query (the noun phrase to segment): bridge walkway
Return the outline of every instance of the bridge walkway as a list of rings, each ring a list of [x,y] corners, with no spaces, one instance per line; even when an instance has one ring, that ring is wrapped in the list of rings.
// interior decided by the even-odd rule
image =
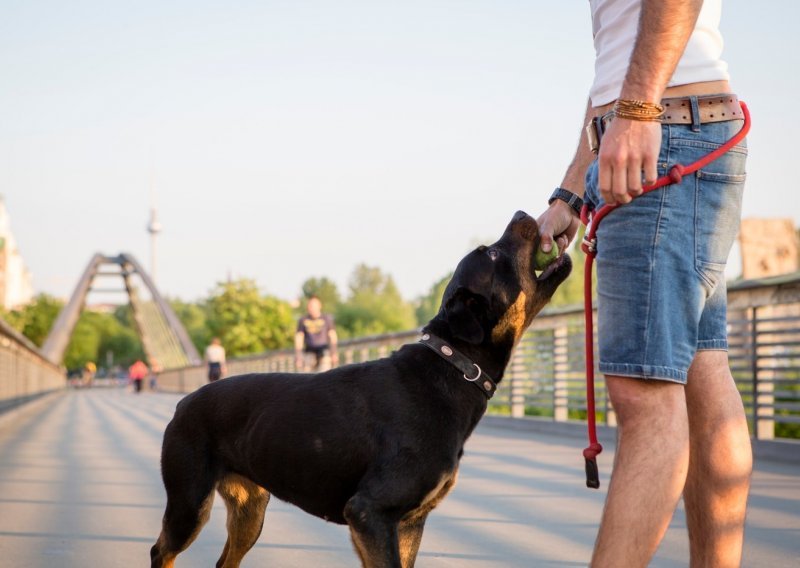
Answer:
[[[124,389],[98,388],[53,394],[0,419],[0,567],[147,566],[148,552],[159,531],[165,496],[158,471],[161,436],[181,395],[158,393],[134,394]],[[614,448],[610,446],[602,456],[603,490],[585,489],[580,451],[584,444],[582,439],[506,429],[484,423],[468,442],[457,487],[429,519],[417,565],[423,568],[569,567],[587,565],[602,506]],[[757,464],[749,506],[744,566],[777,568],[800,566],[800,465],[762,461]],[[352,567],[358,564],[345,528],[315,518],[275,499],[268,509],[263,534],[245,560],[244,566],[278,566],[283,568]],[[192,547],[179,558],[177,566],[213,566],[225,542],[224,507],[217,498],[211,520]],[[652,567],[683,567],[689,564],[684,512],[679,507]]]

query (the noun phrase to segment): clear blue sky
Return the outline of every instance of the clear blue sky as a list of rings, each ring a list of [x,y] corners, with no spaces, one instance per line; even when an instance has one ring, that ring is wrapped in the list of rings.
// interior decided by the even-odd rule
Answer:
[[[561,177],[577,142],[592,70],[593,49],[587,0],[341,1],[152,2],[0,0],[0,184],[23,257],[33,272],[36,289],[66,297],[93,253],[129,251],[149,266],[147,225],[151,178],[164,231],[159,238],[159,284],[163,292],[189,300],[201,297],[227,275],[253,277],[266,292],[291,300],[308,276],[329,276],[343,289],[355,264],[365,262],[391,272],[407,299],[423,293],[476,243],[496,238],[517,208],[537,215]],[[793,104],[800,87],[798,70],[800,2],[724,0],[723,30],[734,89],[748,102],[754,117],[744,216],[800,218],[800,204],[793,169],[797,136]]]

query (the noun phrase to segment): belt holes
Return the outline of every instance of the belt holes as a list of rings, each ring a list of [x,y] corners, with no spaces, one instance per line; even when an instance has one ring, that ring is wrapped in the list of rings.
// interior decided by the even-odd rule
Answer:
[[[685,120],[688,118],[685,114],[683,117],[684,121]]]
[[[724,111],[723,113],[721,113],[722,116],[726,116],[725,115]]]

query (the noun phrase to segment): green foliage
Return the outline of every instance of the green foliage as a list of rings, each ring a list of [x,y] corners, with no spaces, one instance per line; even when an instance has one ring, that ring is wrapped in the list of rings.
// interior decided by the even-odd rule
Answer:
[[[178,299],[171,299],[167,301],[186,330],[191,340],[198,352],[202,354],[207,345],[209,344],[212,338],[212,333],[208,326],[208,313],[205,304],[199,303],[190,303],[182,301]]]
[[[93,312],[83,312],[76,325],[64,355],[64,365],[69,369],[80,369],[89,361],[95,362],[99,366],[105,365],[108,352],[112,353],[114,363],[124,366],[130,365],[137,359],[144,358],[142,345],[135,331],[128,323],[125,317],[118,317],[125,312],[125,306],[114,314],[109,314]]]
[[[212,336],[219,337],[229,356],[256,353],[290,346],[295,328],[295,321],[290,305],[286,302],[273,297],[261,295],[255,282],[249,279],[240,279],[235,281],[219,283],[207,302],[207,324]]]
[[[43,344],[58,314],[63,306],[62,302],[53,297],[46,294],[38,294],[32,302],[17,310],[13,310],[3,315],[4,319],[13,327],[24,335],[39,347]]]
[[[584,273],[585,255],[580,247],[585,231],[585,226],[581,225],[579,231],[574,240],[574,245],[567,252],[570,256],[573,266],[572,271],[568,278],[561,284],[551,299],[550,306],[565,306],[582,305],[584,298]],[[592,280],[592,285],[594,291],[596,288],[596,271],[593,271]]]
[[[452,270],[450,273],[434,283],[427,294],[419,298],[415,312],[418,326],[424,326],[438,313],[445,290],[453,274]]]
[[[347,301],[339,305],[335,313],[337,329],[342,337],[356,337],[408,330],[413,329],[416,324],[413,307],[403,300],[392,277],[383,273],[379,268],[361,264],[354,269],[349,283],[350,295]]]
[[[341,301],[341,296],[335,283],[326,277],[310,277],[302,285],[302,292],[303,298],[307,299],[313,296],[317,296],[321,300],[323,311],[329,313],[335,313]],[[300,307],[304,312],[305,305]]]

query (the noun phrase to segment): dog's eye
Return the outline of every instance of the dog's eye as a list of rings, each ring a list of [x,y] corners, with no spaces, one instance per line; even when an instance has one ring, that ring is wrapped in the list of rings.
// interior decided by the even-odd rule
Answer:
[[[493,248],[487,250],[487,253],[493,262],[494,261],[496,260],[499,254],[497,250]]]

